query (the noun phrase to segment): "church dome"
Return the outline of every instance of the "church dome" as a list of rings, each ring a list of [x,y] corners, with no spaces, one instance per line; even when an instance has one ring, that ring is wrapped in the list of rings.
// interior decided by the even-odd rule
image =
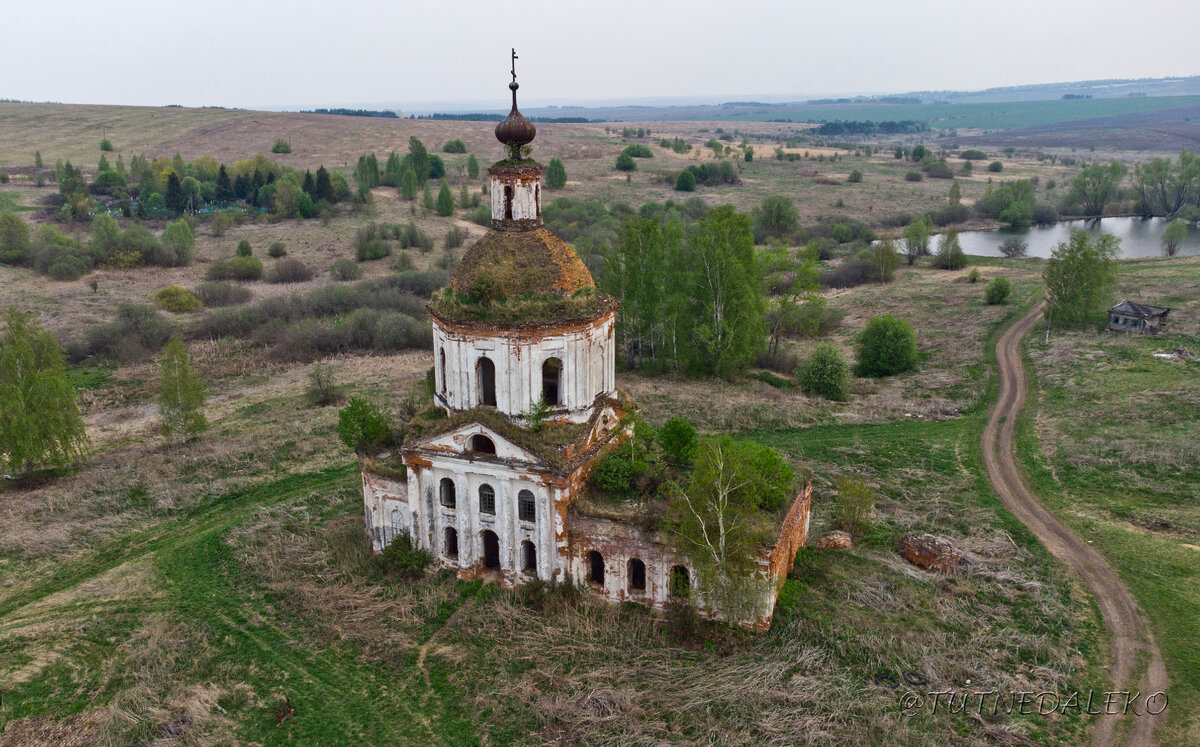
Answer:
[[[567,297],[584,288],[595,286],[591,273],[575,251],[565,242],[546,229],[540,227],[520,232],[492,230],[479,239],[466,253],[452,275],[451,286],[456,292],[470,296],[474,284],[481,277],[489,278],[493,297],[514,299],[529,295],[549,295]]]
[[[532,141],[537,133],[534,125],[520,113],[517,107],[516,94],[519,84],[514,80],[509,86],[513,93],[513,99],[511,111],[506,118],[499,123],[495,129],[495,134],[499,142],[504,145],[513,142],[520,146],[526,145]]]

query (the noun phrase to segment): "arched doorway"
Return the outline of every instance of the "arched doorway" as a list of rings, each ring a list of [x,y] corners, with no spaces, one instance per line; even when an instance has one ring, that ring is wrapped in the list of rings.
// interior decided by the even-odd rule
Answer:
[[[588,583],[602,587],[604,584],[605,564],[602,555],[598,552],[593,550],[588,554]]]
[[[500,569],[500,559],[498,537],[492,530],[484,530],[481,534],[483,547],[484,563],[485,568],[497,570]]]
[[[542,368],[542,393],[548,405],[562,405],[561,390],[562,361],[556,358],[550,358],[545,361]]]
[[[480,357],[476,366],[476,372],[478,384],[478,397],[481,404],[496,407],[495,364],[486,357]]]
[[[629,590],[632,592],[644,592],[646,588],[646,582],[645,565],[643,561],[637,558],[629,559],[628,567]]]
[[[456,529],[452,527],[446,527],[444,530],[444,545],[443,547],[444,553],[447,557],[457,559],[459,553],[458,546],[458,534]]]
[[[529,541],[522,542],[522,572],[528,575],[537,575],[537,554],[535,545]]]

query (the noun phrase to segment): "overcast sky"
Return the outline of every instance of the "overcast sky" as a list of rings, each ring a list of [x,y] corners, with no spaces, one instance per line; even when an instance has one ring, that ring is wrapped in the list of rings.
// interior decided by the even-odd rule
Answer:
[[[532,105],[695,96],[716,103],[734,97],[902,92],[911,90],[966,89],[1074,80],[1199,74],[1200,0],[849,0],[815,3],[798,0],[679,1],[465,0],[434,2],[355,0],[270,2],[218,0],[182,3],[171,0],[0,0],[4,34],[0,49],[0,98],[73,103],[259,107],[287,107],[379,103],[484,102],[505,106],[509,47],[517,47],[522,100]]]

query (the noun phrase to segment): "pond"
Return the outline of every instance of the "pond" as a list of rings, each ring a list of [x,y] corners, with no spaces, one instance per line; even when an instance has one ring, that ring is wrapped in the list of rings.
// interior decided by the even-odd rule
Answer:
[[[1121,240],[1121,258],[1164,257],[1161,236],[1170,220],[1163,218],[1111,217],[1101,219],[1073,220],[1017,230],[1003,229],[984,231],[963,231],[959,235],[961,245],[966,255],[1003,256],[999,248],[1007,238],[1016,237],[1028,242],[1028,256],[1048,258],[1059,243],[1068,241],[1071,229],[1083,229],[1093,234],[1112,233]],[[1187,236],[1180,246],[1177,256],[1200,255],[1200,231],[1195,224],[1189,224]],[[931,242],[931,249],[936,250],[936,239]]]

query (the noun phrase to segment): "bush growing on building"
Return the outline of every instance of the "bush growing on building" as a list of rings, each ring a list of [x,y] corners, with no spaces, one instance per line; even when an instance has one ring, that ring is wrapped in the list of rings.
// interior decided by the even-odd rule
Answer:
[[[681,465],[689,465],[693,462],[698,448],[699,438],[695,427],[685,418],[674,416],[667,420],[657,433],[657,440],[665,458],[672,464]]]
[[[887,315],[871,319],[865,328],[856,337],[856,363],[855,372],[858,376],[879,377],[895,375],[913,369],[918,358],[915,334],[910,324],[902,319]]]
[[[388,445],[392,439],[392,429],[390,419],[385,411],[378,406],[361,398],[353,397],[345,407],[338,412],[337,434],[344,444],[357,452],[372,447]]]
[[[996,305],[1005,303],[1012,290],[1010,281],[1006,278],[1002,276],[989,281],[985,287],[985,300],[988,305]]]
[[[402,531],[397,533],[393,539],[377,557],[377,564],[383,572],[397,575],[403,578],[411,579],[420,577],[433,561],[432,555],[428,552],[415,546],[410,535]]]
[[[813,396],[819,396],[835,401],[843,401],[848,400],[850,372],[849,367],[840,349],[832,343],[825,342],[817,345],[810,356],[798,366],[795,374],[804,393]]]
[[[161,309],[174,313],[184,313],[197,311],[204,307],[201,299],[187,289],[176,285],[159,288],[152,296],[156,306]]]

